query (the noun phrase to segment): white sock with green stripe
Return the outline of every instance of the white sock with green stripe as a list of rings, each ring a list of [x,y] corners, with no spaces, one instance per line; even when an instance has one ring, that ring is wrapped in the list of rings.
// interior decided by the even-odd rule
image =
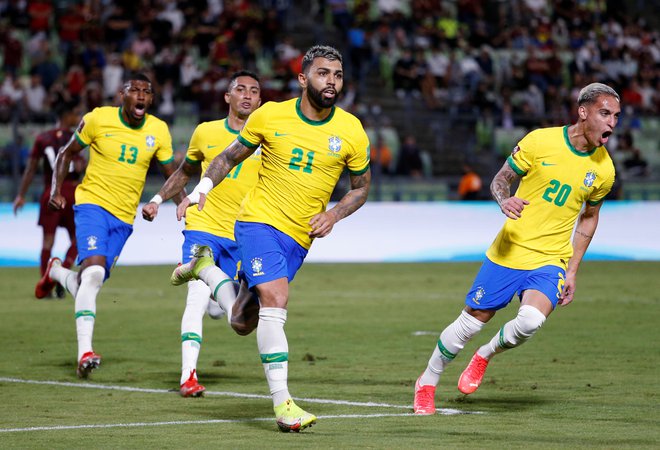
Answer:
[[[96,309],[96,298],[104,281],[105,272],[105,268],[99,265],[94,265],[86,268],[81,274],[81,282],[75,300],[75,307],[76,327],[78,342],[78,362],[83,354],[93,350],[92,345],[92,340],[95,321]]]
[[[482,357],[488,360],[496,354],[521,345],[532,337],[545,321],[546,317],[540,310],[530,305],[522,305],[519,310],[516,318],[506,323],[500,330],[491,340],[491,341],[478,349],[477,353]]]
[[[199,273],[199,279],[206,283],[211,290],[212,295],[215,300],[225,312],[227,316],[228,323],[231,323],[231,318],[232,308],[235,302],[238,289],[238,284],[226,275],[219,267],[214,265],[203,268]]]
[[[287,318],[287,310],[282,308],[262,307],[259,313],[259,321],[257,329],[257,342],[260,355],[263,366],[272,397],[274,406],[277,406],[290,398],[287,381],[288,379],[288,345],[286,336],[283,328]]]
[[[79,287],[78,277],[78,273],[71,270],[60,265],[61,266],[53,266],[50,271],[49,275],[51,279],[57,281],[60,285],[64,286],[67,291],[75,298],[77,294]]]
[[[210,289],[202,280],[194,280],[187,283],[188,289],[186,304],[181,323],[181,339],[182,363],[181,384],[188,380],[191,371],[196,369],[197,363],[202,341],[202,330],[203,318],[209,302]]]
[[[471,338],[481,331],[485,324],[472,316],[463,310],[457,319],[451,324],[443,330],[426,368],[420,379],[420,385],[437,385],[445,366],[451,362]]]

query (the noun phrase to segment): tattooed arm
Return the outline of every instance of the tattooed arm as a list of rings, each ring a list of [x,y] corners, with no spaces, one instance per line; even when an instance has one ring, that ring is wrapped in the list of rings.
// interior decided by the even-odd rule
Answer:
[[[350,175],[351,190],[345,194],[339,202],[331,209],[313,216],[309,222],[312,228],[308,235],[313,238],[325,237],[332,231],[334,224],[353,213],[358,209],[366,202],[369,192],[371,177],[370,170],[360,175]]]
[[[234,167],[251,155],[256,149],[256,147],[252,149],[242,144],[238,140],[234,140],[226,149],[212,160],[201,181],[188,196],[184,198],[177,208],[177,219],[180,220],[186,215],[186,210],[190,205],[198,204],[198,209],[202,210],[204,205],[207,193],[224,179],[231,170]]]
[[[521,177],[505,162],[503,166],[495,176],[490,186],[491,193],[493,197],[497,202],[504,214],[511,219],[516,220],[521,217],[522,211],[529,203],[528,201],[511,195],[511,185]]]

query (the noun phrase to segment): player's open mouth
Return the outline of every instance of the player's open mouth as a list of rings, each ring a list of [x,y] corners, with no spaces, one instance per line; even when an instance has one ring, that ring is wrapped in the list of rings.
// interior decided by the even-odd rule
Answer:
[[[134,109],[134,115],[137,117],[143,117],[145,114],[145,105],[141,104],[137,104]]]
[[[601,145],[603,145],[608,142],[609,136],[613,133],[610,131],[605,131],[601,136]]]
[[[327,89],[321,92],[326,97],[330,98],[335,96],[336,95],[336,91],[333,89]]]

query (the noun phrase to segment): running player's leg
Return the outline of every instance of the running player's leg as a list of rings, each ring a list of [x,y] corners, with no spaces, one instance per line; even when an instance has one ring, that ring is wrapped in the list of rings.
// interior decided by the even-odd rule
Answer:
[[[182,317],[181,326],[181,340],[182,362],[180,385],[180,394],[184,397],[196,397],[202,395],[205,389],[203,386],[198,383],[197,370],[197,364],[202,342],[203,319],[210,301],[210,289],[205,283],[199,280],[193,280],[188,282],[188,292],[186,302],[186,306]]]

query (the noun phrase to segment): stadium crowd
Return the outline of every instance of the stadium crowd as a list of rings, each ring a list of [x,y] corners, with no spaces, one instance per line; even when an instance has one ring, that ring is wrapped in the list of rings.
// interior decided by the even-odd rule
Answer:
[[[625,8],[613,8],[606,0],[519,0],[515,1],[439,0],[316,0],[303,5],[285,0],[158,0],[122,1],[83,0],[70,2],[37,0],[0,2],[0,45],[3,53],[0,92],[0,122],[7,122],[17,115],[20,122],[48,123],[53,120],[54,104],[79,98],[85,110],[114,102],[124,70],[145,70],[157,84],[156,115],[173,124],[183,103],[195,123],[221,117],[228,75],[238,69],[253,70],[262,76],[262,101],[286,99],[298,94],[297,75],[307,40],[333,42],[345,54],[348,82],[341,106],[368,121],[370,103],[387,92],[400,101],[420,103],[431,111],[467,113],[492,118],[503,127],[563,124],[574,121],[572,106],[579,87],[595,80],[609,84],[621,94],[624,106],[621,129],[630,130],[640,126],[640,115],[657,115],[660,111],[660,33],[646,17],[627,14]],[[400,165],[395,160],[388,170]]]

